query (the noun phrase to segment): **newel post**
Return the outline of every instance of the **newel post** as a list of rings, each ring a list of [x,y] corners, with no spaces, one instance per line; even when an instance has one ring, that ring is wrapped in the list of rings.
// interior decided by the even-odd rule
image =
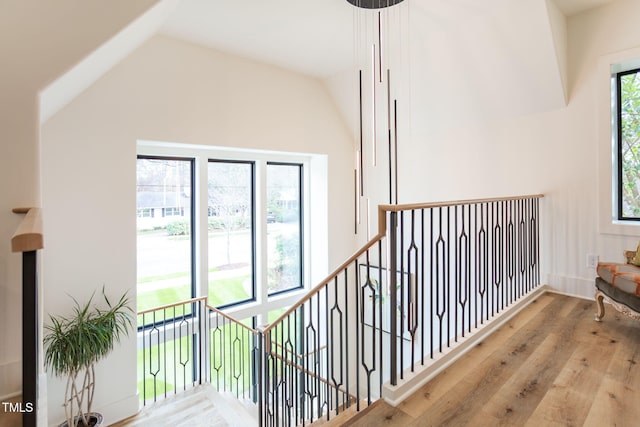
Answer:
[[[43,249],[42,225],[40,213],[40,209],[34,208],[18,208],[13,210],[14,213],[26,215],[11,240],[12,249],[14,253],[22,252],[22,381],[23,393],[22,397],[23,427],[35,427],[37,423],[38,389],[38,345],[39,341],[38,326],[38,288],[37,265],[37,250]]]

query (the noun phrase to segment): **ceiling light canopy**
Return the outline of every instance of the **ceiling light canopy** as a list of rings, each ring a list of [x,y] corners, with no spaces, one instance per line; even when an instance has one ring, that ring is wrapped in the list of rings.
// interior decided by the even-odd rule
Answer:
[[[362,8],[371,9],[380,9],[389,7],[398,4],[404,0],[346,0],[351,4],[358,7]]]

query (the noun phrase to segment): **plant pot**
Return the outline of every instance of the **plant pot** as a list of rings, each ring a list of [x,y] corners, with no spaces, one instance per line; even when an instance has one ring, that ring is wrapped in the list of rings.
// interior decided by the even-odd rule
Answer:
[[[89,426],[85,426],[82,424],[78,424],[79,416],[74,418],[74,427],[98,427],[102,426],[103,420],[103,416],[99,413],[93,412],[85,414],[89,422]],[[69,427],[67,422],[65,421],[58,427]]]

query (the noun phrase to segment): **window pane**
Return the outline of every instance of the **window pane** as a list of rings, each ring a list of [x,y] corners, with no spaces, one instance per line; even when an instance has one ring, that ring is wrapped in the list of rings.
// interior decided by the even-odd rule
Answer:
[[[192,224],[191,220],[192,202],[192,161],[156,158],[138,158],[137,163],[137,303],[138,311],[161,306],[192,298]]]
[[[638,69],[634,72],[619,76],[620,82],[620,113],[619,126],[621,166],[621,210],[620,214],[622,218],[640,218],[640,79]]]
[[[268,282],[269,294],[275,293],[303,286],[301,274],[302,270],[301,219],[301,175],[302,165],[297,165],[272,163],[267,165],[267,210]]]
[[[253,163],[210,161],[208,165],[208,217],[209,231],[208,236],[209,300],[212,305],[218,307],[254,299],[254,280],[253,267],[254,263],[253,226]]]

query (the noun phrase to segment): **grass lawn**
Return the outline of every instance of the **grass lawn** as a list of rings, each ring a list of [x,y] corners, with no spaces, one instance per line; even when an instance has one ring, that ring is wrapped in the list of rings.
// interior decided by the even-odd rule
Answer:
[[[192,386],[193,380],[193,342],[190,335],[175,340],[171,339],[171,332],[167,332],[167,341],[158,345],[153,345],[143,351],[139,350],[137,355],[138,371],[138,389],[140,398],[145,400],[152,399],[155,395],[159,398]],[[248,390],[251,386],[255,367],[253,360],[255,340],[247,330],[241,327],[222,323],[218,324],[213,323],[209,332],[210,358],[210,379],[213,385],[219,389],[241,394]],[[145,344],[149,343],[148,330],[145,335]],[[250,319],[243,322],[248,325],[252,323]],[[156,342],[154,337],[151,341]]]
[[[173,393],[175,389],[181,389],[190,384],[192,380],[191,361],[184,366],[180,364],[180,347],[185,355],[187,350],[192,348],[186,337],[177,341],[181,344],[176,347],[174,340],[166,340],[166,347],[161,344],[159,349],[155,345],[145,351],[144,358],[142,350],[138,350],[138,389],[140,397],[145,400],[153,398],[155,394],[159,397]],[[221,363],[235,367],[235,374],[227,371],[217,371],[213,368],[214,381],[229,386],[234,383],[236,388],[241,390],[245,387],[246,375],[251,372],[249,342],[246,336],[241,338],[243,344],[238,348],[236,338],[241,329],[226,325],[217,329],[215,336],[225,344],[214,349],[213,362],[214,367]],[[138,312],[190,299],[191,295],[188,275],[184,275],[173,275],[173,279],[183,277],[187,283],[173,287],[162,288],[138,293]],[[209,305],[217,306],[236,301],[248,300],[250,296],[244,289],[243,283],[251,278],[248,273],[240,276],[210,280],[209,285]],[[143,317],[138,315],[138,325],[161,322],[166,318],[188,314],[191,309],[191,304],[147,314]],[[238,369],[242,372],[240,380],[232,377],[239,374]]]
[[[250,275],[246,274],[240,276],[218,279],[209,280],[209,304],[213,306],[218,306],[238,301],[245,301],[250,299],[250,295],[245,291],[243,284],[245,281],[250,279]],[[138,292],[137,299],[137,310],[141,311],[150,309],[187,300],[191,298],[191,287],[188,281],[188,277],[184,277],[187,283],[172,287],[162,288],[144,292]]]
[[[151,399],[155,395],[159,397],[172,394],[176,388],[181,389],[191,386],[193,379],[192,370],[191,341],[188,336],[178,340],[166,340],[166,346],[155,345],[144,351],[138,350],[138,389],[141,400]],[[179,355],[182,349],[182,357]],[[182,358],[183,364],[179,363]]]

